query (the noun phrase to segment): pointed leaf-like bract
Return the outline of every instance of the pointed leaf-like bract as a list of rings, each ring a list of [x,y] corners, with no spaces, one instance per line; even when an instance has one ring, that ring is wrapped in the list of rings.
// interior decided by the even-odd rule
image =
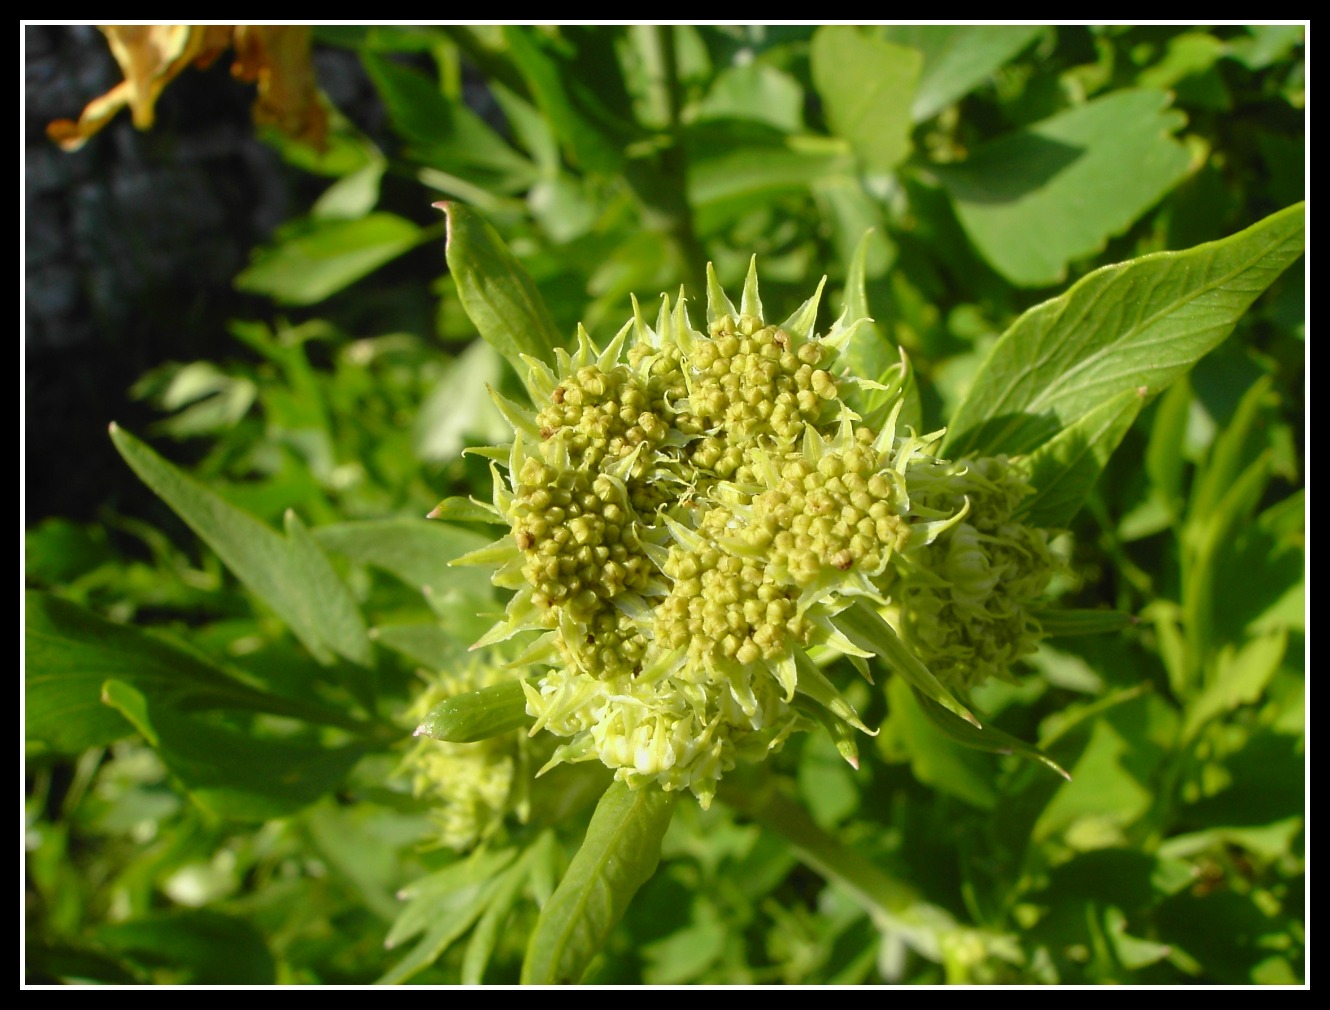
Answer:
[[[456,743],[468,743],[480,741],[512,730],[529,726],[534,719],[526,714],[525,694],[520,679],[457,695],[445,700],[430,710],[413,735]]]
[[[528,371],[521,358],[523,353],[549,365],[554,362],[554,349],[564,343],[534,282],[494,229],[474,210],[455,202],[435,204],[447,214],[448,228],[446,259],[464,309],[482,337],[504,356],[519,374],[525,376]]]

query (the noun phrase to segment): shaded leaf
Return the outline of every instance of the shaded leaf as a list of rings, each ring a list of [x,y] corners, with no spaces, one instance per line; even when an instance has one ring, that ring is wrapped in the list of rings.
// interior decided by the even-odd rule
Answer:
[[[912,773],[919,782],[982,810],[992,810],[998,802],[999,794],[994,783],[995,761],[970,751],[989,748],[965,748],[928,714],[929,701],[914,696],[912,687],[902,678],[891,678],[886,685],[888,716],[881,728],[883,738],[878,750],[887,761],[908,763]],[[944,712],[941,716],[951,723],[970,727]]]
[[[111,623],[75,604],[36,592],[25,596],[25,730],[28,739],[40,740],[58,751],[72,752],[104,744],[128,735],[133,729],[115,710],[101,703],[102,685],[108,678],[124,681],[154,697],[173,698],[178,704],[263,711],[340,722],[336,713],[321,713],[316,706],[289,701],[246,685],[184,647],[129,626]]]
[[[331,748],[308,742],[257,736],[252,729],[202,718],[149,698],[124,681],[108,680],[103,687],[104,701],[123,715],[156,748],[164,763],[200,805],[219,816],[254,821],[287,816],[337,787],[366,750],[360,744]]]
[[[1066,779],[1071,779],[1070,774],[1055,761],[1037,747],[991,725],[979,727],[968,722],[960,721],[931,698],[915,688],[915,696],[924,712],[938,729],[950,739],[967,747],[999,754],[1014,754],[1041,764]]]
[[[1025,48],[1046,29],[1038,25],[917,25],[891,25],[886,32],[888,40],[920,50],[923,56],[923,65],[910,113],[914,122],[918,123],[930,118],[989,79],[995,71]]]
[[[526,80],[534,99],[577,165],[586,170],[606,174],[617,172],[624,163],[624,149],[628,128],[606,104],[606,97],[623,95],[623,83],[617,74],[617,68],[578,50],[571,36],[565,36],[557,42],[529,27],[509,26],[502,31],[510,59]]]
[[[1017,513],[1024,521],[1037,526],[1057,528],[1065,527],[1080,509],[1111,456],[1127,433],[1145,402],[1143,391],[1126,390],[1078,418],[1027,457],[1031,485],[1037,490],[1022,502]]]
[[[1110,610],[1082,610],[1051,608],[1035,612],[1035,616],[1045,634],[1053,637],[1090,635],[1119,632],[1135,623],[1135,619],[1131,614]]]
[[[275,981],[275,962],[262,935],[250,922],[210,910],[198,909],[159,914],[101,926],[95,933],[99,942],[129,960],[151,968],[167,969],[169,981],[197,985],[272,985]]]
[[[1028,287],[1047,286],[1064,281],[1069,262],[1102,250],[1108,238],[1122,233],[1188,173],[1191,159],[1187,149],[1170,136],[1186,121],[1181,113],[1167,111],[1171,96],[1161,91],[1140,90],[1115,92],[980,146],[963,163],[933,168],[952,199],[958,218],[982,256],[1011,283]]]

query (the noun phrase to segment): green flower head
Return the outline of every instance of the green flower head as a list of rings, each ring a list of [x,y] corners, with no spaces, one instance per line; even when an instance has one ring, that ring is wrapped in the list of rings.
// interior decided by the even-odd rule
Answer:
[[[598,759],[631,785],[655,782],[667,789],[689,789],[708,805],[720,777],[740,760],[760,760],[795,731],[822,722],[866,729],[822,670],[844,655],[867,676],[868,661],[882,654],[898,666],[906,639],[917,646],[905,667],[932,687],[940,677],[966,685],[1024,653],[1039,630],[1024,605],[1044,588],[1051,566],[1045,540],[1011,521],[1012,505],[1023,495],[1005,462],[952,466],[932,455],[943,432],[920,435],[899,425],[902,382],[888,388],[856,378],[838,366],[838,354],[861,322],[841,318],[821,337],[813,332],[821,289],[780,326],[765,321],[753,265],[736,308],[710,271],[705,329],[694,329],[684,300],[665,297],[652,323],[634,300],[634,315],[602,350],[580,329],[575,352],[557,351],[554,367],[526,358],[534,404],[529,408],[495,396],[515,430],[504,475],[496,464],[493,508],[511,530],[501,541],[459,561],[497,565],[494,583],[515,591],[505,616],[477,645],[522,638],[526,646],[515,665],[540,671],[524,688],[536,728],[566,738],[549,763]],[[996,626],[1012,641],[995,655],[958,646]],[[852,410],[845,397],[871,387],[887,402],[867,417]],[[931,672],[926,656],[944,661]]]

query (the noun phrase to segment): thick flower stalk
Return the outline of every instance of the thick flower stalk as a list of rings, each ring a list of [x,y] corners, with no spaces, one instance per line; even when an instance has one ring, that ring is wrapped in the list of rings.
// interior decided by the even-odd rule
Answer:
[[[820,291],[780,326],[765,321],[754,266],[737,309],[710,272],[705,330],[694,329],[684,301],[664,300],[653,324],[640,308],[602,351],[580,330],[575,353],[557,352],[554,368],[528,358],[532,409],[495,397],[516,430],[512,446],[482,451],[507,464],[505,476],[494,463],[494,509],[511,531],[495,544],[459,561],[497,565],[494,582],[515,591],[505,617],[477,645],[525,639],[517,665],[541,672],[526,682],[527,707],[536,727],[566,739],[549,762],[599,759],[632,786],[654,781],[667,789],[689,789],[707,805],[721,776],[739,760],[760,760],[795,731],[822,722],[832,727],[847,758],[855,758],[844,727],[866,729],[821,669],[845,655],[866,675],[878,655],[952,710],[973,719],[948,691],[1005,671],[1040,635],[1030,608],[1055,569],[1043,531],[1027,530],[1014,516],[1027,489],[1015,466],[1004,459],[952,465],[932,455],[943,432],[921,435],[898,425],[902,382],[884,388],[886,404],[862,417],[845,400],[863,382],[837,366],[837,355],[860,323],[843,317],[822,337],[813,333]]]

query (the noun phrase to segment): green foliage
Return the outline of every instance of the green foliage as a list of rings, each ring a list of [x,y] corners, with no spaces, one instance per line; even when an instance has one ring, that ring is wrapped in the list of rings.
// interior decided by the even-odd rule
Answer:
[[[168,984],[472,983],[739,984],[981,983],[1296,984],[1305,979],[1305,513],[1303,440],[1304,29],[1296,27],[443,27],[318,29],[317,38],[360,59],[387,123],[374,141],[338,114],[322,156],[271,137],[293,168],[327,178],[324,195],[274,234],[235,283],[298,315],[234,322],[235,360],[168,363],[143,377],[133,393],[159,410],[152,446],[113,426],[116,449],[170,511],[130,517],[108,502],[96,527],[44,516],[26,534],[27,981]],[[477,643],[504,613],[513,578],[450,562],[483,555],[506,524],[492,507],[513,419],[528,409],[528,358],[554,365],[581,321],[603,347],[623,320],[685,286],[694,323],[703,315],[707,263],[731,290],[757,254],[768,318],[785,318],[820,280],[847,329],[837,365],[871,381],[846,396],[865,418],[899,400],[898,430],[946,430],[944,457],[1017,456],[1034,489],[1015,518],[1061,531],[1066,565],[1034,616],[1049,638],[1005,680],[945,686],[875,607],[861,601],[835,617],[848,645],[883,659],[872,670],[847,648],[799,654],[797,717],[827,728],[726,773],[709,810],[680,793],[617,783],[598,761],[558,764],[548,732],[529,737],[533,640],[517,638],[486,659],[491,686],[424,701],[422,683],[473,684]],[[415,792],[405,770],[415,746],[498,747],[512,766],[505,816],[468,852],[446,849],[431,818],[452,782]],[[825,333],[828,313],[786,324]]]

